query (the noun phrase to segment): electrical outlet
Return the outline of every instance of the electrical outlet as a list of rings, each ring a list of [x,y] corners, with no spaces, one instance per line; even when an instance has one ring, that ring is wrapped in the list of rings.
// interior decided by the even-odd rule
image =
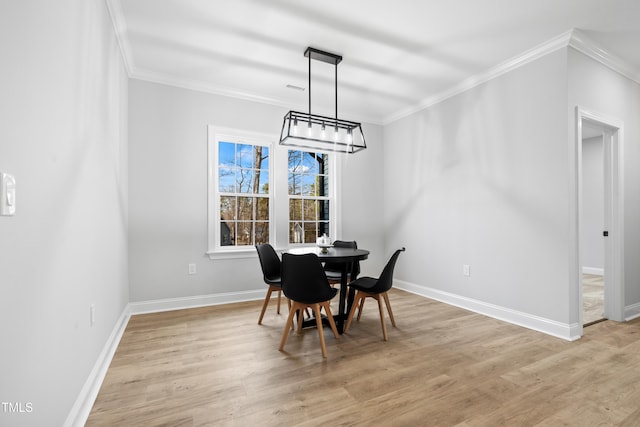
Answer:
[[[470,265],[465,264],[464,266],[463,264],[463,275],[467,277],[471,276],[470,275]]]
[[[196,269],[196,264],[191,263],[193,264],[188,264],[188,274],[191,275],[195,275],[197,270]]]

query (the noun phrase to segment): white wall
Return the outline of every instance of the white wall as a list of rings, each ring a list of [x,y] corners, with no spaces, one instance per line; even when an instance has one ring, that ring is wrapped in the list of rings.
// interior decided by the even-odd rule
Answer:
[[[269,134],[277,138],[285,112],[283,108],[131,79],[130,84],[129,125],[130,220],[129,237],[129,274],[131,301],[136,302],[258,290],[261,297],[266,291],[257,257],[231,260],[209,259],[205,253],[207,249],[207,124]],[[369,149],[343,159],[343,185],[342,189],[343,237],[357,240],[359,246],[372,250],[371,260],[363,263],[363,271],[376,274],[382,267],[384,257],[381,210],[382,200],[382,131],[380,126],[363,125]],[[187,275],[189,262],[197,265],[197,275]]]
[[[604,229],[604,192],[603,149],[602,136],[582,140],[582,208],[583,214],[582,218],[581,251],[583,271],[596,271],[604,269],[604,245],[602,233]]]
[[[32,412],[8,414],[0,406],[0,425],[62,426],[128,300],[127,267],[127,79],[108,13],[103,0],[74,0],[48,1],[26,0],[0,3],[0,42],[3,65],[0,91],[0,171],[14,174],[17,181],[17,211],[14,217],[0,217],[0,326],[1,330],[0,371],[0,402],[31,403]],[[95,304],[95,325],[90,325],[90,304]]]
[[[407,245],[405,260],[398,267],[395,277],[418,292],[452,294],[458,301],[478,303],[507,312],[523,313],[533,319],[542,318],[565,325],[569,322],[568,303],[568,174],[566,49],[560,49],[533,62],[391,124],[384,128],[385,183],[384,200],[385,212],[386,248]],[[471,276],[463,277],[463,264],[470,265]]]
[[[624,249],[625,253],[624,264],[624,304],[628,307],[640,304],[640,232],[640,159],[640,89],[640,85],[573,49],[568,50],[568,76],[569,86],[567,112],[573,117],[576,105],[609,117],[621,120],[624,124]],[[569,141],[574,141],[574,123],[571,119],[567,124],[570,134]],[[640,314],[640,308],[636,308],[636,314]]]

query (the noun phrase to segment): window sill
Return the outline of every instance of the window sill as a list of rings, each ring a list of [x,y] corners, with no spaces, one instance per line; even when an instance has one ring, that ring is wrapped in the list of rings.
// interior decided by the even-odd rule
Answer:
[[[225,250],[209,251],[205,253],[211,260],[228,259],[234,259],[253,258],[257,257],[257,253],[255,247],[245,248],[247,249],[235,250]]]
[[[207,251],[206,254],[211,260],[230,259],[236,259],[257,258],[257,252],[254,246],[240,249],[226,250],[222,249],[211,251]],[[315,244],[294,244],[284,247],[279,247],[275,248],[276,252],[279,254],[291,248],[300,247],[315,247]]]

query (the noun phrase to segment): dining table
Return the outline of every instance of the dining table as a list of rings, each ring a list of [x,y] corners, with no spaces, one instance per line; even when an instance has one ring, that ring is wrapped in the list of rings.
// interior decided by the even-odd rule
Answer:
[[[355,268],[357,262],[367,259],[370,253],[368,250],[342,247],[334,247],[322,248],[315,246],[289,248],[283,252],[297,255],[313,253],[317,255],[321,262],[329,262],[333,264],[337,264],[341,266],[341,277],[339,295],[339,306],[338,313],[333,315],[339,335],[343,333],[348,314],[354,299],[355,291],[347,288],[349,279],[354,280],[357,278],[357,268]],[[311,319],[303,322],[303,327],[311,326],[315,326],[315,320]]]

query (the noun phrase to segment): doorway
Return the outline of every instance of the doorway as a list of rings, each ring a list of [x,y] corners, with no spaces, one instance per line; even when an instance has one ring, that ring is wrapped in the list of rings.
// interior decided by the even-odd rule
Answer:
[[[600,319],[588,319],[583,305],[592,297],[586,293],[583,285],[584,279],[593,283],[594,276],[601,276],[602,296],[601,319],[624,321],[623,258],[624,253],[623,240],[623,163],[622,159],[623,145],[623,126],[621,121],[576,107],[576,145],[577,179],[576,192],[577,206],[576,219],[577,229],[575,247],[577,252],[575,270],[576,283],[574,297],[577,302],[579,326],[577,331],[581,337],[584,324]]]
[[[602,126],[585,119],[582,124],[582,175],[581,196],[582,218],[580,239],[582,286],[583,301],[582,306],[582,325],[586,327],[606,319],[604,313],[604,291],[605,287],[604,274],[604,240],[603,231],[606,229],[604,219],[605,210],[604,205],[605,198],[604,149],[604,142],[605,130]]]

